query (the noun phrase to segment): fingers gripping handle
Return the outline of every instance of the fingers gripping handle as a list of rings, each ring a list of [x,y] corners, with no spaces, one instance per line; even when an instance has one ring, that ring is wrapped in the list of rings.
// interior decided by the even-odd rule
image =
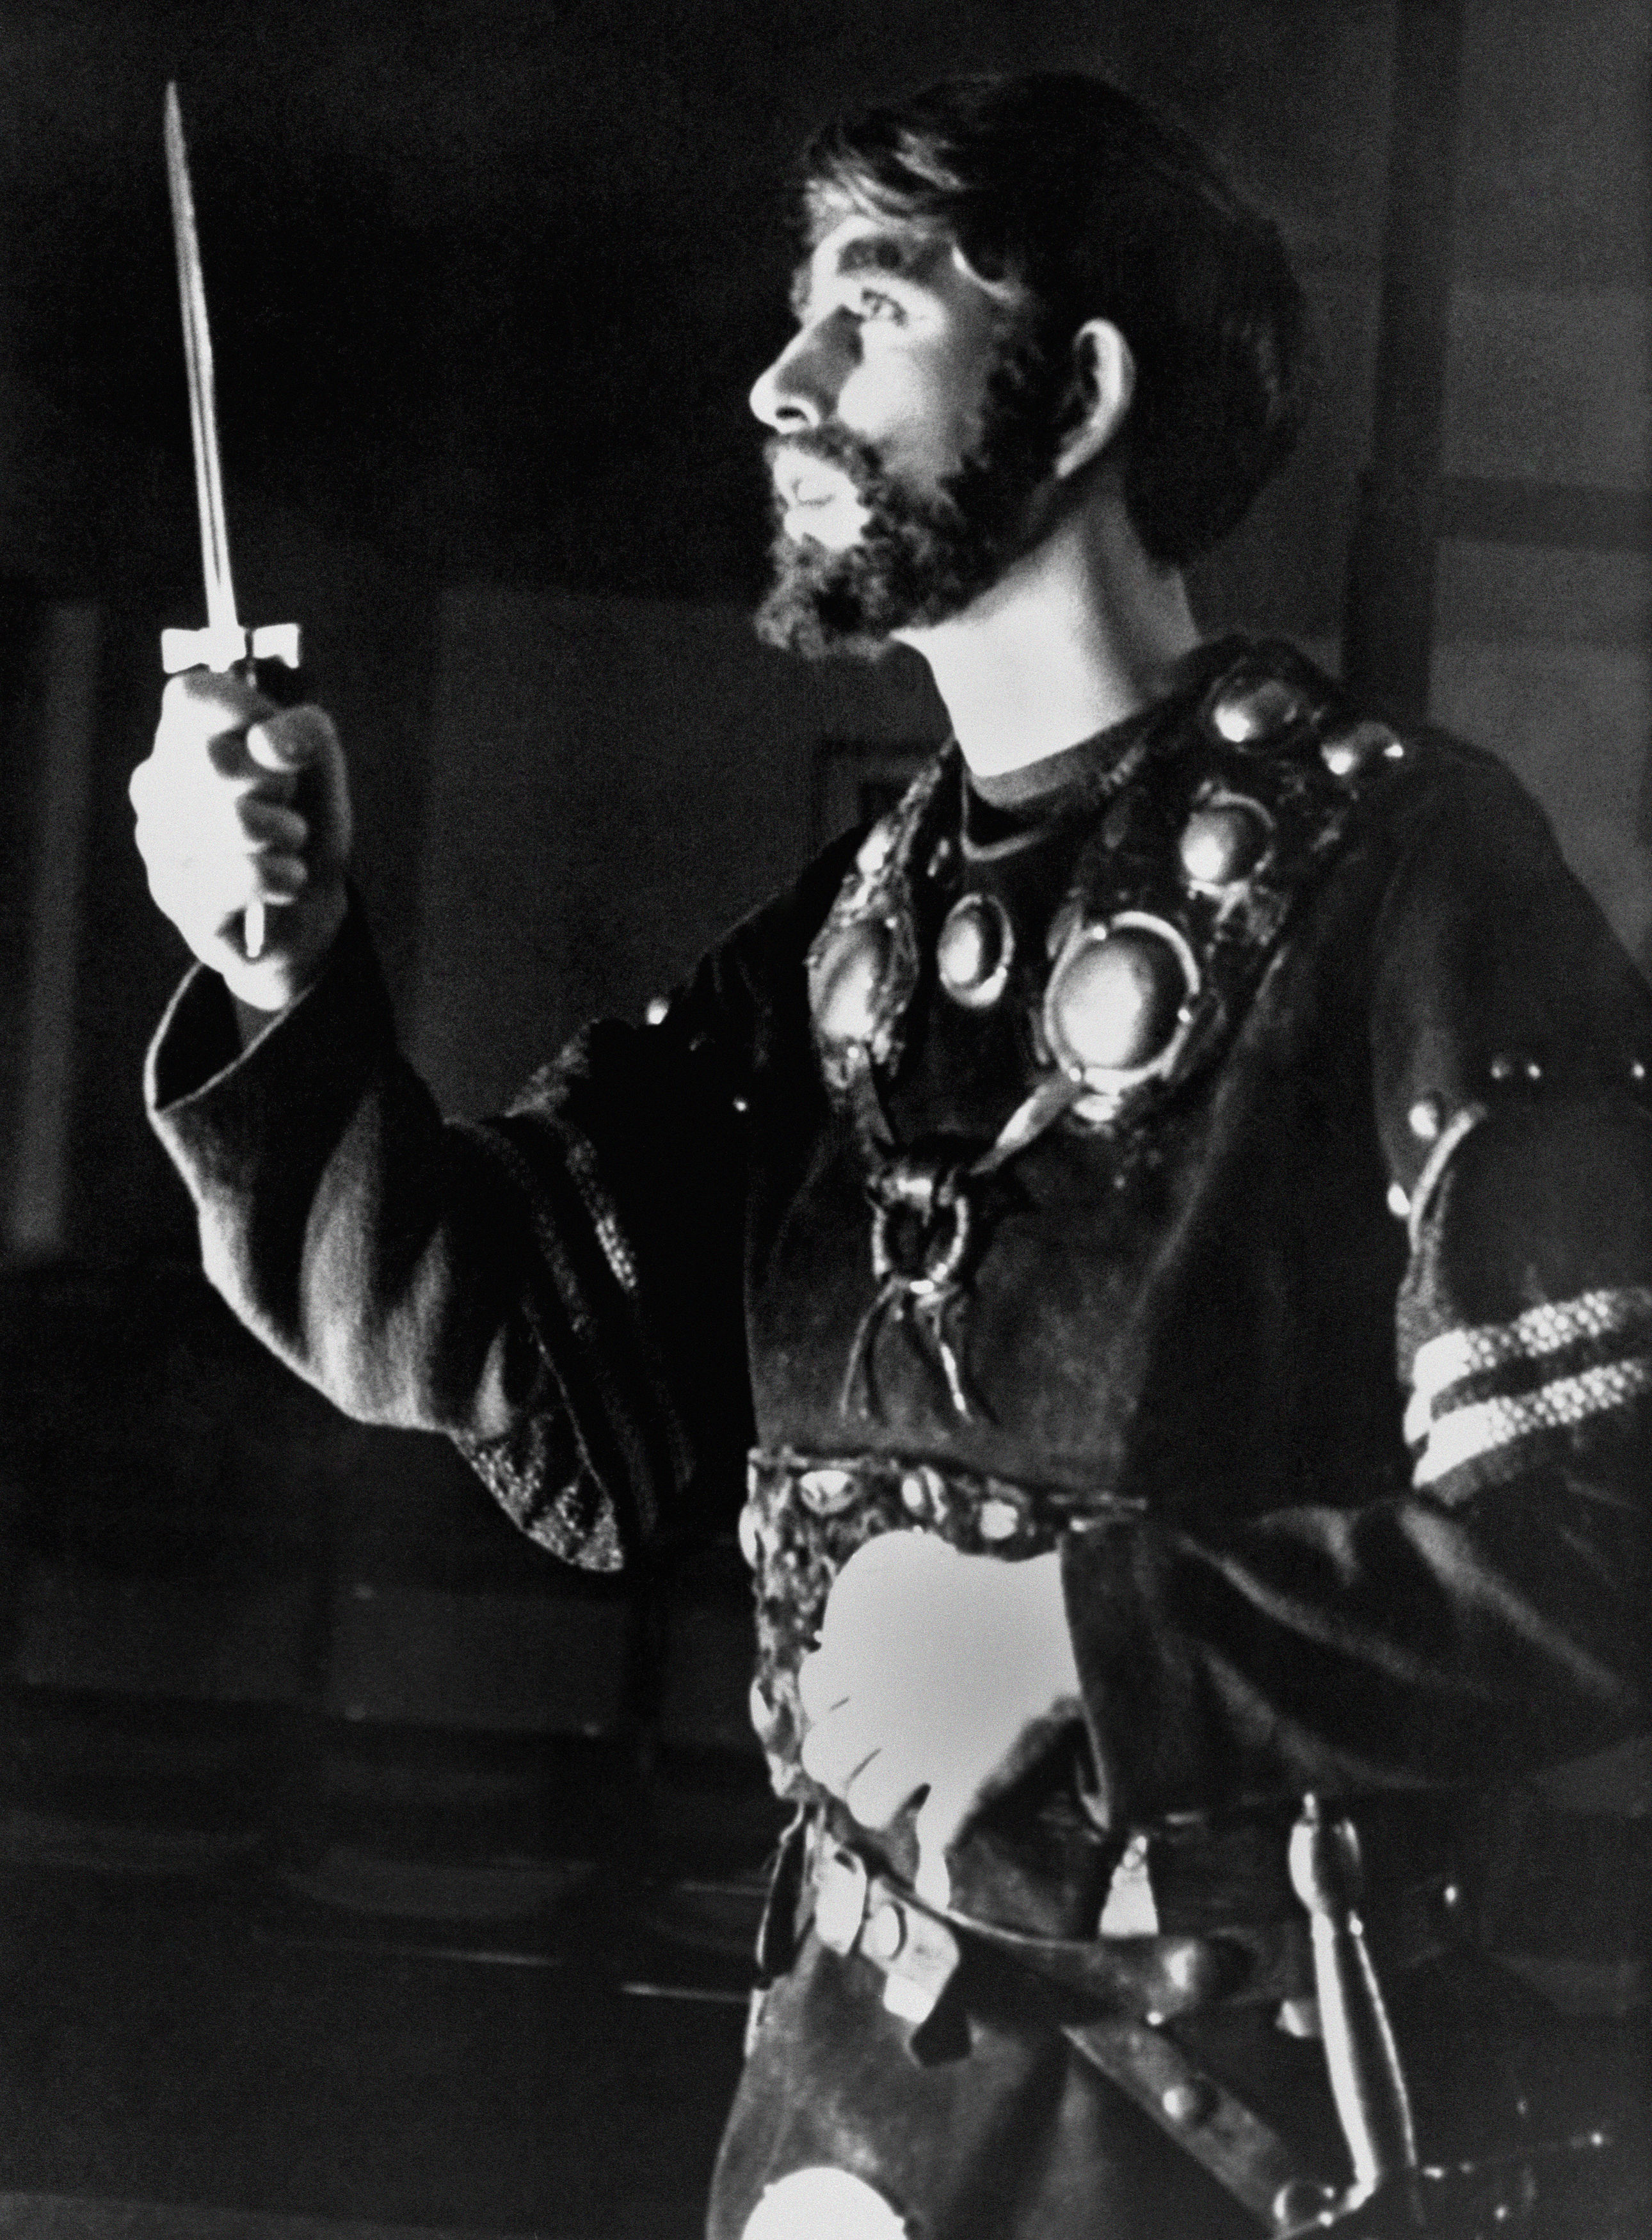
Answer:
[[[163,671],[170,677],[201,666],[216,672],[233,672],[255,685],[279,705],[290,705],[299,697],[300,625],[290,623],[248,630],[236,624],[228,628],[163,629],[160,636]],[[266,904],[256,898],[248,904],[242,917],[242,949],[248,961],[256,962],[263,953],[267,935]]]

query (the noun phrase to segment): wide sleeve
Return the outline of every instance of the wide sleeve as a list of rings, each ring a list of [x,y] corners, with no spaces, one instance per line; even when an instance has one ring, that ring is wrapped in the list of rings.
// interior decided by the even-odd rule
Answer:
[[[205,1271],[242,1318],[286,1363],[353,1417],[449,1435],[522,1528],[563,1558],[610,1570],[638,1543],[726,1522],[737,1508],[750,1416],[741,1274],[749,1137],[776,1033],[800,1031],[802,929],[830,869],[750,921],[705,960],[655,1026],[606,1022],[580,1034],[503,1114],[477,1123],[446,1122],[399,1050],[390,1004],[361,917],[353,913],[319,980],[243,1052],[223,983],[198,969],[182,985],[151,1049],[145,1083],[153,1123],[196,1200]]]
[[[1408,1453],[1364,1503],[1274,1510],[1202,1534],[1147,1521],[1074,1535],[1063,1555],[1068,1599],[1098,1756],[1123,1809],[1137,1817],[1222,1802],[1276,1802],[1305,1792],[1489,1785],[1618,1741],[1646,1723],[1646,1530],[1652,1464],[1652,1129],[1643,1089],[1652,1053],[1652,999],[1587,897],[1565,870],[1541,815],[1489,759],[1443,747],[1442,771],[1396,812],[1366,976],[1371,1112],[1409,1257],[1394,1312]]]

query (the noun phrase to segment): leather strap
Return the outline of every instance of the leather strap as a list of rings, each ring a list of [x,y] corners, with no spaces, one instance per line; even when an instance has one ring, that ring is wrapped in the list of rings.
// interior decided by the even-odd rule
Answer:
[[[1092,2024],[1066,2026],[1063,2034],[1076,2051],[1127,2097],[1270,2230],[1275,2225],[1276,2206],[1286,2188],[1302,2183],[1302,2164],[1276,2131],[1225,2087],[1197,2067],[1175,2041],[1146,2023],[1119,2017]]]
[[[1030,1935],[917,1901],[909,1888],[868,1865],[853,1849],[823,1836],[813,1863],[816,1926],[823,1941],[842,1954],[857,1948],[888,1977],[906,1976],[919,1953],[933,1946],[932,1923],[1065,1991],[1144,2021],[1159,2022],[1216,2004],[1279,2004],[1311,1997],[1316,1979],[1306,1918],[1228,1923],[1213,1931],[1065,1940]],[[1402,1972],[1445,1952],[1458,1938],[1453,1885],[1442,1877],[1403,1890],[1390,1907],[1380,1949],[1384,1965]],[[878,1932],[869,1937],[862,1929],[876,1920]],[[926,1982],[935,1979],[932,1963],[922,1970]]]

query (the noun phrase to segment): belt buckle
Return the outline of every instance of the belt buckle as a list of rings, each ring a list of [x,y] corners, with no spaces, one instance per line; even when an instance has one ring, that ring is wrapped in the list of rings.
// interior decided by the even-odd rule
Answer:
[[[883,2002],[887,2011],[910,2024],[922,2024],[933,2012],[961,1962],[958,1942],[948,1924],[911,1904],[882,1877],[872,1877],[864,1861],[854,1851],[829,1837],[822,1841],[812,1871],[815,1889],[814,1927],[821,1943],[841,1959],[857,1950],[884,1978]]]
[[[883,2002],[887,2012],[915,2026],[928,2022],[959,1966],[961,1955],[958,1941],[947,1923],[915,1907],[886,1887],[876,1887],[861,1938],[861,1950],[885,1975]]]

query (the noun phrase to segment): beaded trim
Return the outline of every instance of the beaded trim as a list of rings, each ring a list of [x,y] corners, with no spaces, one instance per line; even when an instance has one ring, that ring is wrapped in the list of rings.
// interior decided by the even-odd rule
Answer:
[[[1413,1481],[1420,1488],[1432,1486],[1453,1472],[1543,1430],[1572,1428],[1652,1391],[1652,1358],[1641,1350],[1626,1350],[1621,1341],[1652,1338],[1652,1286],[1597,1289],[1567,1300],[1540,1303],[1502,1323],[1455,1328],[1421,1345],[1412,1364],[1413,1392],[1404,1417],[1407,1439],[1419,1452]],[[1613,1358],[1566,1363],[1566,1372],[1533,1383],[1533,1370],[1560,1366],[1557,1357],[1570,1351],[1586,1353],[1614,1340]]]
[[[1415,1468],[1414,1483],[1420,1490],[1433,1486],[1452,1472],[1542,1430],[1575,1427],[1614,1409],[1621,1408],[1652,1391],[1652,1360],[1640,1356],[1554,1381],[1529,1394],[1494,1398],[1454,1410],[1433,1423],[1425,1450]]]

